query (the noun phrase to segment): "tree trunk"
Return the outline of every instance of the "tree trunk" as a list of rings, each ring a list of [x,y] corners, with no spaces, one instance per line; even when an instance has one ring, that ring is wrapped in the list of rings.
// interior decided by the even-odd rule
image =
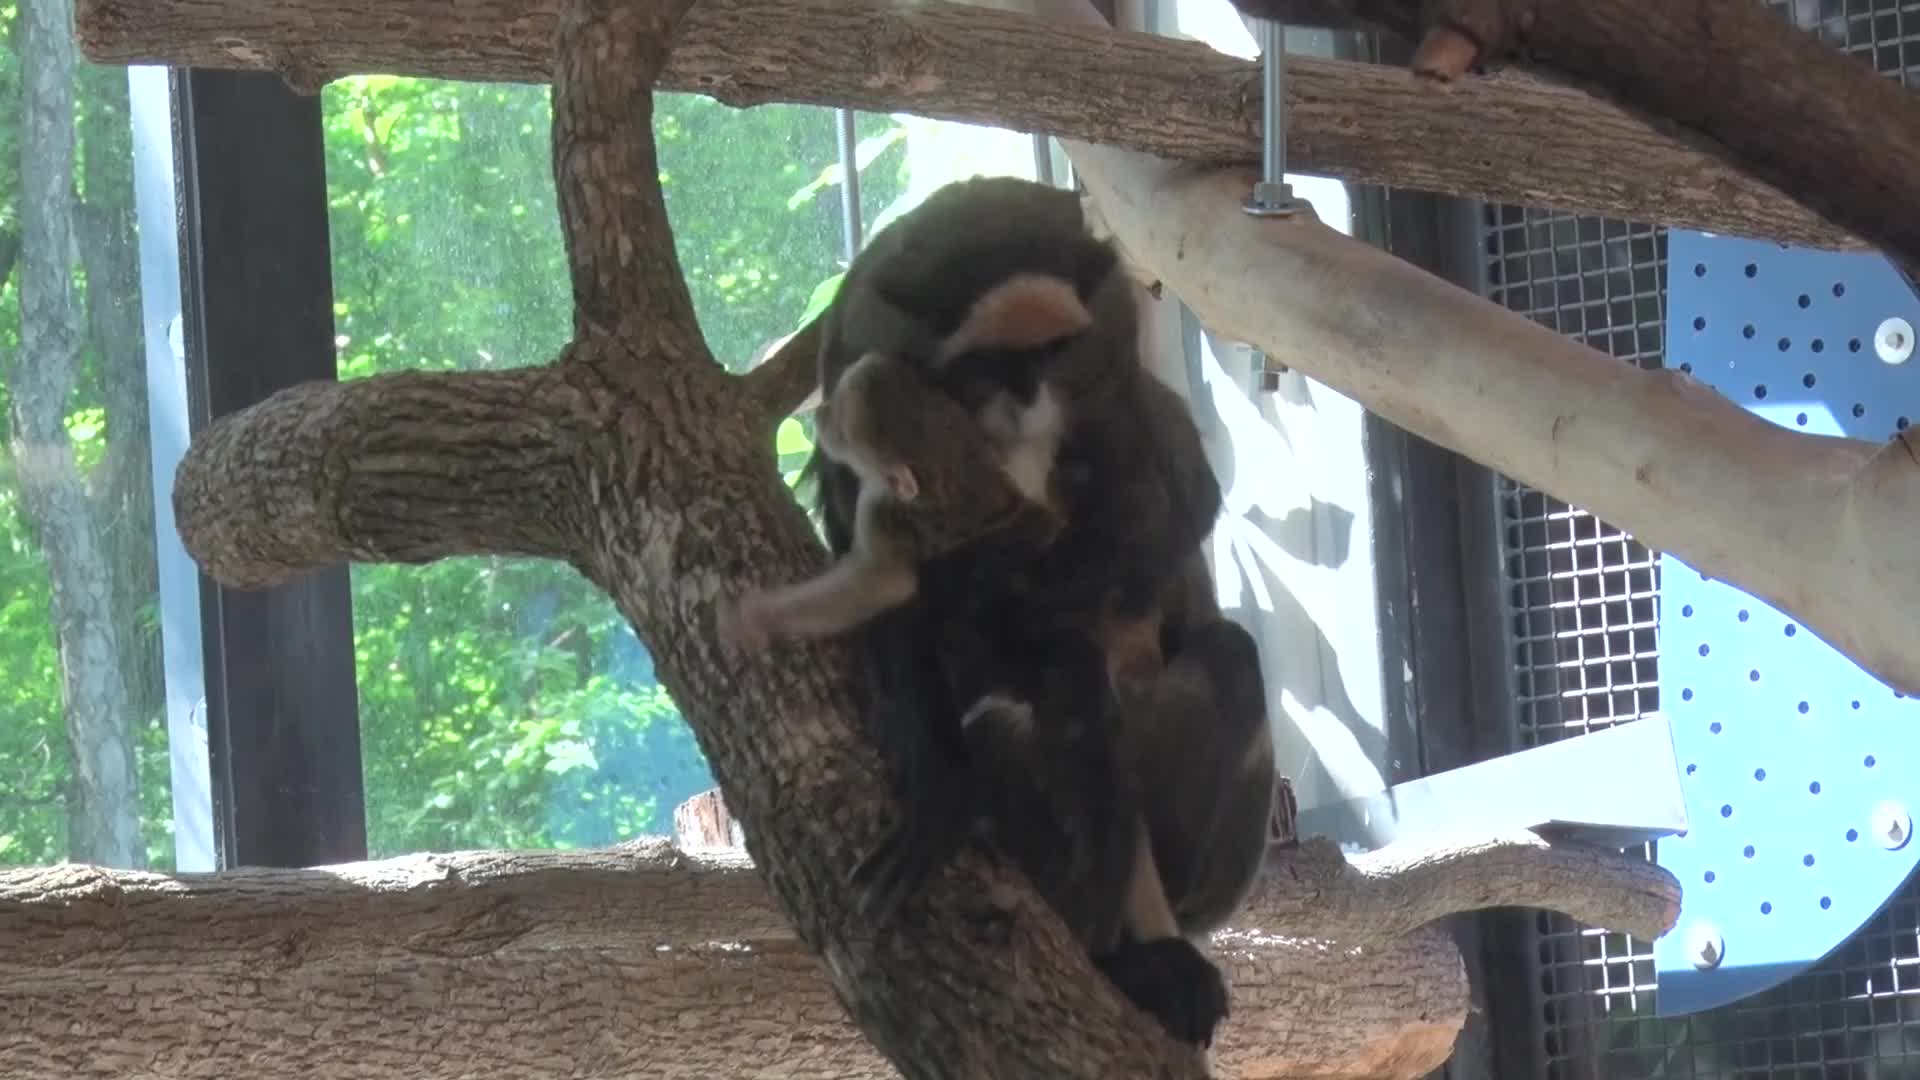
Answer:
[[[113,574],[112,620],[121,633],[121,674],[126,685],[129,732],[137,747],[139,725],[158,715],[165,697],[158,626],[140,617],[159,594],[142,302],[131,170],[132,154],[127,73],[122,69],[81,65],[76,82],[87,105],[82,122],[85,192],[76,224],[81,264],[85,272],[88,324],[106,411],[106,455],[91,483],[92,499]]]
[[[1172,160],[1248,164],[1260,159],[1258,67],[1191,41],[1042,22],[1020,14],[938,3],[900,6],[875,0],[705,0],[695,8],[660,84],[741,106],[776,101],[909,113],[1121,145]],[[1290,56],[1288,63],[1288,163],[1297,172],[1818,246],[1861,246],[1856,240],[1774,188],[1751,180],[1724,149],[1575,90],[1514,72],[1442,87],[1393,67]],[[434,0],[291,0],[264,6],[247,0],[80,0],[78,34],[89,56],[99,61],[278,70],[308,90],[341,75],[370,72],[462,79],[547,82],[552,72],[550,32],[561,0],[465,0],[454,7]]]
[[[69,787],[70,858],[117,867],[139,867],[146,862],[139,830],[136,765],[121,667],[121,639],[112,601],[112,569],[65,423],[85,337],[85,314],[74,288],[71,259],[76,250],[74,83],[76,52],[70,31],[72,12],[69,0],[26,0],[19,11],[23,24],[21,59],[24,119],[20,151],[22,241],[19,292],[22,349],[7,380],[12,397],[11,436],[23,508],[49,566],[52,588],[52,619],[58,640],[73,777]]]

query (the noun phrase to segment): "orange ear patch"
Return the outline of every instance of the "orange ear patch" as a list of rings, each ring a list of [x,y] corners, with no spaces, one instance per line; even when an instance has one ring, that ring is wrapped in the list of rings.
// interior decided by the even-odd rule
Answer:
[[[960,326],[940,346],[937,363],[969,351],[985,348],[1021,349],[1034,348],[1087,329],[1094,319],[1069,281],[1049,275],[1023,273],[1012,276],[977,299]]]

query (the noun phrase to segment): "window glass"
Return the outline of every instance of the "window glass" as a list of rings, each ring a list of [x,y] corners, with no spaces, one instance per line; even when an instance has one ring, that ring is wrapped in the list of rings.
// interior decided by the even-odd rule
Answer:
[[[0,291],[0,553],[0,864],[47,864],[68,860],[125,868],[171,869],[175,863],[156,561],[152,468],[127,69],[78,62],[66,5],[38,0],[0,9],[6,46],[0,49]]]
[[[527,559],[455,558],[427,566],[354,566],[353,597],[371,854],[502,846],[582,846],[671,831],[672,808],[713,783],[691,732],[659,682],[647,651],[607,599],[566,566]],[[323,92],[340,376],[346,379],[403,369],[468,370],[548,362],[566,340],[570,325],[569,288],[551,171],[549,88],[370,76],[337,81]],[[695,95],[661,94],[655,106],[661,173],[678,250],[708,342],[729,369],[743,370],[823,303],[843,266],[837,137],[831,110],[777,105],[739,111]],[[861,116],[855,131],[865,148],[862,203],[886,207],[901,191],[903,152],[890,117]],[[783,466],[796,471],[806,444],[803,423],[782,428]]]

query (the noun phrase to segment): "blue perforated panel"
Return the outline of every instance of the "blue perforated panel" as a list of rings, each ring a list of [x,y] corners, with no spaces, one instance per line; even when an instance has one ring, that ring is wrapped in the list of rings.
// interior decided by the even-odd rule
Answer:
[[[1689,833],[1658,842],[1657,860],[1679,878],[1685,894],[1679,925],[1654,944],[1659,1013],[1670,1016],[1723,1005],[1782,982],[1839,946],[1893,895],[1920,859],[1920,844],[1905,842],[1909,813],[1920,809],[1920,711],[1775,609],[1668,556],[1662,559],[1659,680],[1688,808]],[[1907,347],[1920,320],[1920,304],[1903,277],[1879,256],[1787,249],[1775,244],[1675,231],[1669,233],[1668,359],[1761,417],[1800,430],[1880,441],[1920,416],[1920,354],[1889,364],[1876,349],[1876,334],[1890,317],[1906,320]],[[1718,952],[1718,964],[1698,965],[1700,952]],[[1898,844],[1882,834],[1899,829]]]

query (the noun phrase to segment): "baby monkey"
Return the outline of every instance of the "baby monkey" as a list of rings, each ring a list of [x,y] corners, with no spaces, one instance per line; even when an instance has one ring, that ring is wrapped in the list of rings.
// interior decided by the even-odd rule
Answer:
[[[1032,403],[1020,404],[1010,393],[993,393],[971,412],[902,355],[870,349],[845,370],[816,413],[816,442],[822,454],[851,468],[859,482],[852,546],[828,571],[787,587],[750,590],[721,612],[720,633],[731,648],[759,652],[775,637],[817,637],[839,633],[911,600],[919,587],[918,565],[985,538],[1028,552],[1046,547],[1066,525],[1051,479],[1065,420],[1058,397],[1043,386]],[[1091,326],[1092,316],[1067,281],[1043,275],[1016,275],[979,298],[955,332],[935,345],[930,362],[937,373],[980,349],[1028,349],[1073,336]]]

